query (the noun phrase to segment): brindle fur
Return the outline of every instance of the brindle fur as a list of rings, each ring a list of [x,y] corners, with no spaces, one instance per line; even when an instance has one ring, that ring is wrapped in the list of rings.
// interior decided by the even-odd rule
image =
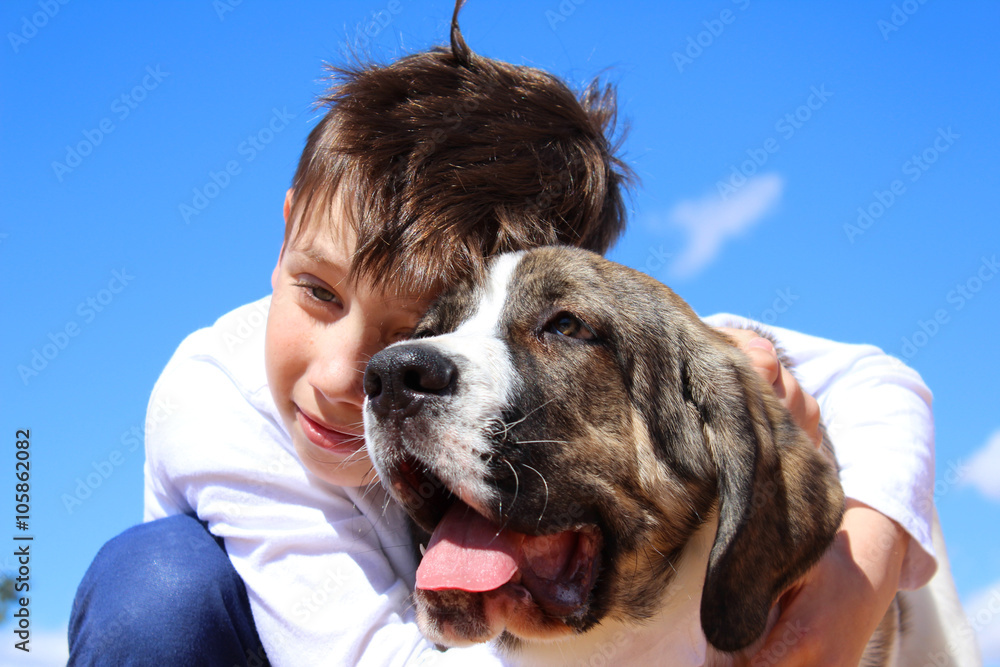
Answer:
[[[823,555],[840,527],[844,498],[834,467],[815,447],[729,338],[704,324],[673,291],[650,277],[585,251],[566,248],[544,248],[525,253],[514,271],[500,319],[499,336],[506,341],[521,382],[509,406],[482,430],[489,454],[488,483],[497,488],[497,505],[488,509],[504,526],[529,534],[550,534],[594,523],[603,535],[600,575],[584,609],[569,618],[552,618],[537,610],[509,623],[500,642],[515,650],[520,641],[584,632],[607,618],[641,623],[658,612],[674,575],[674,565],[694,532],[711,516],[719,523],[708,563],[701,604],[701,624],[710,644],[724,652],[741,651],[760,639],[775,599]],[[421,626],[433,638],[482,641],[481,614],[491,594],[416,591]],[[480,288],[468,283],[441,297],[417,328],[416,339],[448,334],[473,312]],[[547,320],[560,311],[573,313],[595,333],[595,341],[561,339],[543,331]],[[409,507],[415,517],[427,524],[427,509]],[[892,637],[895,606],[883,624]],[[390,471],[397,454],[383,454]]]

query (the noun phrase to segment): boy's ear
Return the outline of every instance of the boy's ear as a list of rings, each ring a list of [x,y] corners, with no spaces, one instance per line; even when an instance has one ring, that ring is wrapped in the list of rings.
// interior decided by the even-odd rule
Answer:
[[[291,208],[294,192],[293,188],[289,188],[286,192],[283,208],[283,215],[286,226],[286,228],[288,224],[291,216]]]
[[[281,263],[282,258],[284,249],[284,245],[283,245],[278,259],[275,267],[272,273],[271,279],[272,291],[276,290],[279,280],[280,275]]]
[[[286,192],[283,208],[283,215],[287,229],[291,213],[291,206],[294,193],[293,189],[289,188]],[[271,282],[272,286],[272,290],[276,289],[280,272],[281,262],[285,248],[285,243],[283,242],[276,265],[272,273]]]

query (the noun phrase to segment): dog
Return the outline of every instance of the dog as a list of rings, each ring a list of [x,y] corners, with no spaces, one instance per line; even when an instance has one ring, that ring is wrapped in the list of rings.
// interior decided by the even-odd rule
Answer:
[[[484,279],[466,281],[439,297],[407,340],[374,354],[364,374],[366,442],[381,481],[411,517],[423,557],[417,572],[414,599],[421,632],[443,647],[495,640],[513,661],[525,664],[581,664],[603,654],[608,664],[735,665],[751,657],[777,619],[777,598],[821,558],[840,528],[845,500],[833,462],[818,450],[728,337],[704,324],[681,298],[659,281],[586,251],[557,246],[495,257]],[[870,643],[863,665],[912,665],[914,657],[930,655],[934,645],[906,646],[917,633],[941,641],[941,632],[900,593]]]

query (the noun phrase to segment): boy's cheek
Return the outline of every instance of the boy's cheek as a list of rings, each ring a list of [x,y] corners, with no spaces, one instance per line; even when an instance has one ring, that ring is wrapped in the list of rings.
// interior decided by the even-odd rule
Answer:
[[[290,422],[293,417],[289,413],[291,409],[289,405],[291,393],[290,350],[278,327],[272,326],[275,313],[273,309],[268,319],[265,337],[264,360],[268,386],[275,404],[278,408],[287,428],[291,428]]]

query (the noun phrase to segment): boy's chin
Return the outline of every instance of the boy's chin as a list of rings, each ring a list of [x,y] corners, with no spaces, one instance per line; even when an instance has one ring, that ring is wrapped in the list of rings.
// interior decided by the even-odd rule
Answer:
[[[342,457],[333,455],[308,442],[299,442],[296,437],[294,444],[297,455],[304,467],[315,476],[330,484],[348,487],[358,487],[367,486],[378,481],[377,473],[368,457],[359,451],[346,460]]]

